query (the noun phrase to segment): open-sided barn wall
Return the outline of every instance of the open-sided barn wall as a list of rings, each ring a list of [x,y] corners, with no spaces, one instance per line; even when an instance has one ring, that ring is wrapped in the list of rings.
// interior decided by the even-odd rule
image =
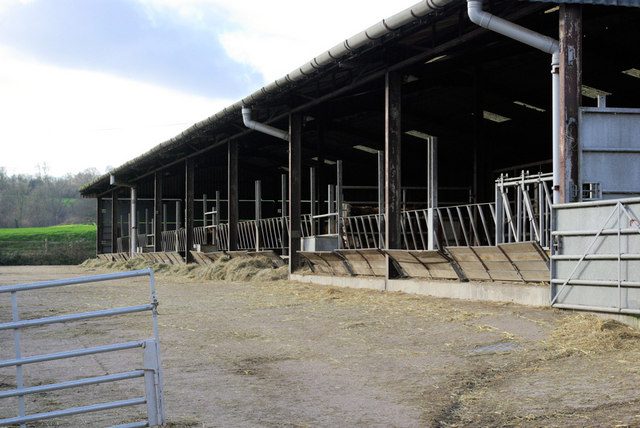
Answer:
[[[343,161],[344,200],[377,209],[377,151],[385,147],[385,74],[392,71],[401,77],[400,160],[402,186],[415,188],[407,192],[408,206],[426,203],[427,160],[426,135],[438,136],[439,202],[443,205],[493,200],[495,175],[508,171],[511,176],[523,170],[549,172],[551,155],[551,94],[548,55],[472,24],[468,19],[464,2],[454,2],[448,9],[401,28],[336,63],[293,83],[265,90],[252,106],[254,119],[282,129],[288,128],[290,113],[302,113],[300,182],[303,214],[310,212],[310,167],[315,167],[319,201],[328,199],[327,185],[336,183],[336,161]],[[263,218],[280,215],[281,176],[289,166],[286,142],[244,129],[238,111],[235,116],[229,112],[224,120],[204,122],[164,147],[117,170],[124,180],[140,182],[140,191],[146,195],[148,184],[141,183],[161,169],[168,172],[166,190],[177,198],[184,200],[184,163],[186,158],[194,158],[194,191],[196,200],[221,188],[222,199],[228,199],[228,142],[236,142],[238,149],[238,219],[252,219],[255,215],[255,180],[261,180],[263,200]],[[637,106],[638,89],[633,76],[621,72],[634,67],[633,60],[625,52],[625,43],[615,43],[618,39],[638,43],[638,10],[627,13],[611,7],[584,7],[584,84],[610,93],[611,104]],[[558,37],[559,13],[549,6],[504,0],[487,3],[484,8],[498,15],[551,37]],[[86,194],[109,190],[103,178],[86,189]],[[200,211],[196,202],[194,212],[195,225]],[[221,220],[226,221],[227,207],[223,205]],[[349,186],[366,186],[374,189],[349,189]],[[583,105],[593,102],[590,98],[582,98]]]

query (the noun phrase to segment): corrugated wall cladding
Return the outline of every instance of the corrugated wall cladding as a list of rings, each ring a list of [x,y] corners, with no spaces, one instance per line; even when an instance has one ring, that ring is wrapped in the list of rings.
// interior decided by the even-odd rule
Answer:
[[[640,7],[640,0],[530,0],[536,2],[542,2],[562,4],[581,4],[600,5],[619,6],[636,7]]]

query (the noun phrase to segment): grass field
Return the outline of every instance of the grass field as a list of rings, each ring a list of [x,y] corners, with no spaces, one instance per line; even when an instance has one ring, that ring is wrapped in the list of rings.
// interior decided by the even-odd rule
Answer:
[[[94,255],[96,226],[75,224],[46,227],[0,229],[0,265],[61,264],[77,264]]]

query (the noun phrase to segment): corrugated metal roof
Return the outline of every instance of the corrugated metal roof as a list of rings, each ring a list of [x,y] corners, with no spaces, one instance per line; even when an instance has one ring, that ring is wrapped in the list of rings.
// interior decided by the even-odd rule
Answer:
[[[561,4],[581,4],[600,5],[619,6],[636,7],[640,7],[640,0],[529,0],[536,2],[543,2]]]

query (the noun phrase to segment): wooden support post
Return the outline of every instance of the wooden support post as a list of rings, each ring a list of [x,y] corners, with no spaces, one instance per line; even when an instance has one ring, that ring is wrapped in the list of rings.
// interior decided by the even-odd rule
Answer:
[[[102,209],[104,204],[102,199],[99,195],[96,199],[96,255],[102,254],[102,242],[104,225],[103,224],[103,218]]]
[[[560,136],[560,197],[562,202],[576,202],[581,199],[579,177],[579,145],[578,124],[581,101],[582,67],[582,6],[578,4],[562,4],[559,11],[560,59],[560,109],[561,113]]]
[[[228,141],[228,218],[228,251],[236,251],[238,248],[238,230],[237,232],[239,213],[239,202],[238,169],[238,143],[235,141]]]
[[[112,206],[111,215],[111,226],[112,224],[111,233],[111,252],[114,253],[118,252],[117,246],[117,242],[119,229],[118,221],[119,215],[118,210],[119,206],[118,199],[119,189],[114,188],[111,193]]]
[[[161,172],[156,172],[154,175],[154,188],[153,233],[154,251],[158,252],[162,251],[162,232],[165,222],[165,214],[166,206],[162,204],[163,182],[163,177]]]
[[[385,241],[388,249],[401,249],[401,205],[402,201],[401,182],[401,87],[402,79],[400,74],[396,72],[387,72],[385,82],[385,212],[386,216],[385,231]]]
[[[301,154],[302,128],[302,115],[298,113],[289,115],[289,229],[288,233],[289,237],[289,274],[293,273],[300,265],[298,252],[301,244]]]
[[[192,157],[185,160],[185,238],[185,259],[186,263],[192,263],[194,260],[191,251],[193,250],[194,222],[194,161]]]

